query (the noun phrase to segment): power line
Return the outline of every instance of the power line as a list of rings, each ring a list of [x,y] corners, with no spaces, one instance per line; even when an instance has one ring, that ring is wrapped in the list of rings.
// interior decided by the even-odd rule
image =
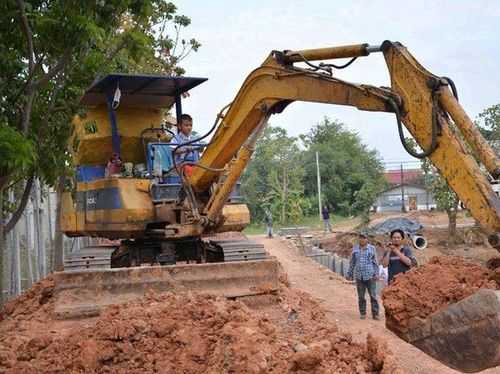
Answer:
[[[383,161],[384,164],[418,164],[416,163],[420,164],[420,161]]]

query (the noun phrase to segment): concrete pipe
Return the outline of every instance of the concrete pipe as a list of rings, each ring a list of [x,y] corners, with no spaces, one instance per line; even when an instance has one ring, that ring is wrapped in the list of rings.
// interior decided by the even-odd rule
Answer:
[[[423,250],[426,248],[427,248],[428,243],[425,237],[418,235],[413,235],[412,237],[411,235],[411,240],[414,247],[419,250]]]

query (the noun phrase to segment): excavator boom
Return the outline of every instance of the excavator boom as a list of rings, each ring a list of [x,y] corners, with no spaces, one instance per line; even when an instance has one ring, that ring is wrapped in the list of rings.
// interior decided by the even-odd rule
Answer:
[[[231,182],[235,182],[243,171],[253,152],[252,135],[260,133],[270,115],[282,112],[292,101],[305,101],[352,106],[365,111],[394,112],[403,142],[403,124],[425,152],[415,156],[428,157],[473,216],[490,236],[490,244],[500,248],[500,200],[493,190],[485,174],[466,147],[470,146],[494,179],[500,175],[500,162],[489,145],[482,137],[449,89],[449,79],[435,76],[422,67],[402,44],[386,41],[381,46],[357,45],[301,51],[273,52],[260,67],[253,71],[247,78],[230,106],[200,162],[204,168],[196,168],[190,180],[193,190],[200,192],[207,190],[218,178],[218,174],[210,170],[222,168],[235,157],[239,157],[229,172]],[[314,66],[311,61],[318,60],[365,56],[375,52],[383,52],[391,78],[391,88],[382,88],[366,85],[358,85],[340,80],[324,69],[328,64]],[[231,188],[226,181],[226,188],[213,195],[205,211],[210,222],[216,220]],[[296,62],[304,62],[314,67],[310,69],[295,67]]]
[[[395,112],[400,139],[409,153],[418,158],[428,157],[473,216],[488,234],[490,244],[500,251],[500,199],[493,190],[486,173],[481,170],[481,163],[494,180],[500,175],[500,162],[458,102],[456,89],[450,78],[441,78],[430,73],[400,44],[386,41],[379,47],[360,45],[300,51],[273,52],[262,65],[249,75],[229,109],[200,162],[205,168],[196,169],[190,180],[194,191],[204,191],[217,180],[217,174],[210,170],[225,167],[235,156],[223,184],[211,198],[204,210],[207,224],[216,224],[222,208],[231,190],[250,160],[256,142],[270,115],[282,112],[292,101],[307,101],[352,106],[361,110]],[[500,335],[500,291],[477,292],[469,298],[438,312],[424,321],[414,321],[410,329],[403,334],[393,325],[386,325],[405,340],[450,367],[467,372],[475,372],[500,365],[500,345],[497,340]],[[353,62],[355,58],[368,55],[374,52],[383,52],[391,79],[391,89],[349,83],[333,77],[331,65],[325,64],[314,65],[311,61],[351,57]],[[418,153],[407,146],[403,131],[403,124],[424,152]],[[295,67],[296,62],[306,63],[310,68]],[[469,150],[474,152],[479,164]]]

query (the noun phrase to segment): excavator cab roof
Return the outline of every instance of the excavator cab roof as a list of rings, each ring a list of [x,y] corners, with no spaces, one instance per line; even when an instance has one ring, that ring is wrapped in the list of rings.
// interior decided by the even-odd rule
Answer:
[[[119,88],[121,94],[120,101],[121,106],[147,107],[160,108],[169,108],[179,99],[181,94],[206,81],[207,78],[184,77],[159,75],[110,74],[100,78],[96,79],[93,83],[87,90],[81,100],[82,105],[89,107],[105,104],[114,98],[117,88]]]

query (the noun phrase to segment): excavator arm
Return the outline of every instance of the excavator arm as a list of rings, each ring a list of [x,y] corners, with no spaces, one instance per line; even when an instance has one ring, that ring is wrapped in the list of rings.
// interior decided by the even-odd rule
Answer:
[[[212,193],[200,213],[201,230],[221,224],[222,210],[245,167],[249,163],[257,141],[271,115],[282,112],[293,100],[353,106],[361,110],[395,113],[400,139],[408,152],[418,158],[428,157],[473,216],[489,235],[489,242],[500,252],[500,200],[491,187],[487,174],[497,180],[500,174],[500,162],[458,102],[456,88],[449,78],[435,76],[420,65],[403,45],[387,41],[380,46],[358,45],[313,50],[272,52],[262,65],[249,75],[225,114],[219,116],[220,123],[211,142],[189,180],[194,193],[202,194],[212,188]],[[425,320],[415,320],[407,330],[401,332],[397,326],[386,324],[389,329],[408,342],[450,367],[467,372],[475,372],[500,365],[500,345],[497,340],[500,335],[500,291],[484,290],[435,313]],[[383,52],[391,80],[391,88],[353,84],[334,77],[332,68],[340,66],[313,61],[343,58],[351,58],[346,67],[355,59],[376,52]],[[423,152],[418,153],[406,144],[403,132],[403,125],[410,132]],[[307,64],[307,68],[295,66],[298,62]],[[224,175],[219,173],[224,167]]]
[[[415,157],[428,157],[478,222],[489,235],[490,243],[500,250],[500,200],[491,187],[486,175],[480,168],[481,163],[493,178],[500,176],[500,162],[458,102],[455,88],[451,80],[433,75],[420,65],[403,45],[386,41],[380,46],[358,45],[298,51],[273,51],[263,64],[249,75],[225,114],[200,162],[201,167],[195,169],[190,179],[190,183],[194,191],[199,193],[207,190],[218,180],[220,172],[214,171],[229,166],[224,179],[203,209],[204,225],[217,225],[223,207],[230,193],[250,159],[258,137],[262,132],[270,115],[282,112],[290,102],[301,101],[353,106],[363,111],[395,112],[401,139],[404,143],[402,125],[406,127],[424,152],[418,154],[408,149]],[[335,78],[331,64],[316,64],[312,61],[342,58],[358,58],[377,52],[383,52],[391,78],[391,88],[354,84]],[[309,68],[295,66],[299,62],[306,63]],[[472,153],[479,159],[478,163]]]

